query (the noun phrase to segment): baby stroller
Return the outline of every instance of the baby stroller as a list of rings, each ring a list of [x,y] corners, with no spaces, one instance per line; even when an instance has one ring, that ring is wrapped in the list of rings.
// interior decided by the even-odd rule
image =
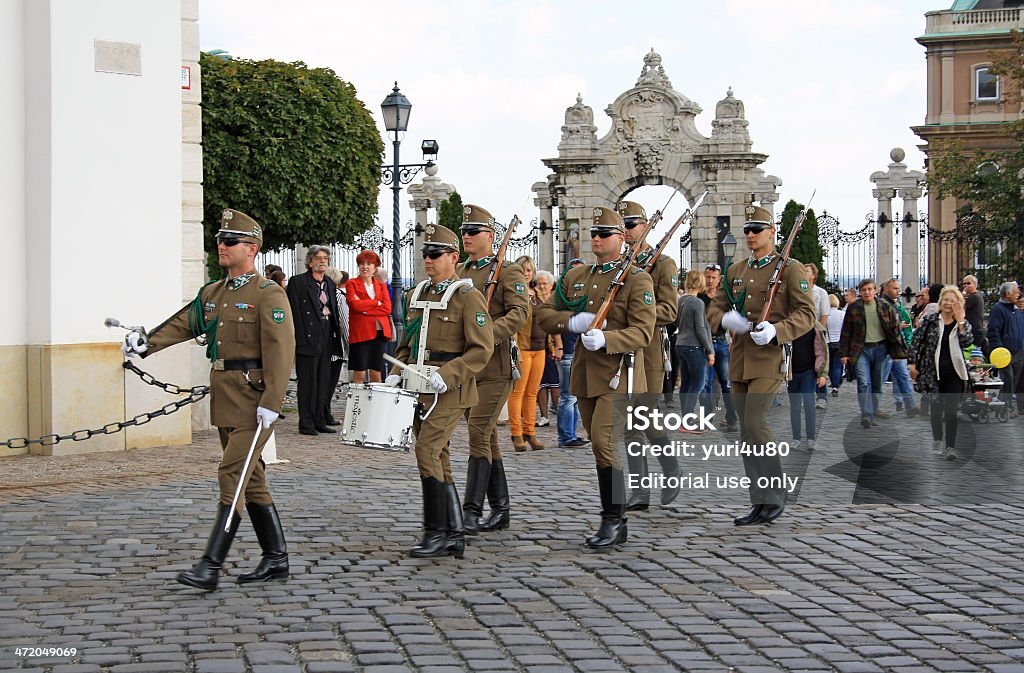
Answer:
[[[1007,422],[1009,418],[1009,412],[1004,401],[998,397],[1004,383],[1000,380],[982,380],[982,370],[989,371],[994,366],[990,364],[982,364],[980,365],[968,365],[968,369],[972,373],[970,386],[971,390],[964,397],[959,409],[960,413],[967,415],[974,421],[988,423],[992,415],[1000,422]]]

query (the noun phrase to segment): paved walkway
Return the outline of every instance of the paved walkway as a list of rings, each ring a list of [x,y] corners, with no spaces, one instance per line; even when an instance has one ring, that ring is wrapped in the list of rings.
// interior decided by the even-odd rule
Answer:
[[[599,506],[591,452],[555,449],[553,427],[538,432],[550,449],[505,457],[514,500],[512,529],[471,540],[465,559],[413,560],[405,556],[420,531],[419,484],[412,455],[342,447],[334,436],[300,437],[292,414],[277,432],[278,454],[292,462],[268,469],[289,542],[293,575],[289,582],[238,586],[233,578],[254,565],[260,550],[244,521],[219,590],[208,595],[176,584],[172,577],[196,560],[208,535],[215,494],[216,437],[203,432],[192,446],[62,458],[27,456],[0,460],[0,669],[85,673],[300,673],[414,671],[780,671],[1024,671],[1024,553],[1021,448],[1024,444],[1024,419],[988,425],[961,423],[962,459],[951,463],[929,454],[928,419],[897,416],[861,430],[849,386],[823,415],[815,452],[793,451],[785,460],[786,472],[800,479],[785,517],[769,527],[735,528],[730,518],[746,509],[742,490],[687,488],[673,505],[630,515],[628,544],[615,552],[591,553],[580,544],[596,523]],[[737,458],[684,460],[683,473],[742,476]],[[788,407],[771,412],[778,440],[790,438]],[[19,656],[17,648],[56,648],[55,656]],[[465,449],[454,449],[455,474],[465,474]],[[705,435],[698,444],[719,447],[731,437]],[[466,444],[463,424],[453,446]]]

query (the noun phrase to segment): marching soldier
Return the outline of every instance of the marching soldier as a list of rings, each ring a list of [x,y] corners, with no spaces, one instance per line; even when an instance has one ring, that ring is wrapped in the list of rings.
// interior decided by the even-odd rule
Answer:
[[[591,438],[596,463],[602,508],[602,520],[598,531],[585,542],[592,548],[607,548],[626,542],[627,536],[623,475],[618,443],[625,425],[625,401],[628,393],[641,393],[647,390],[643,353],[655,331],[656,311],[651,276],[636,268],[630,269],[622,278],[623,285],[613,301],[605,322],[600,328],[588,329],[611,288],[611,282],[619,265],[624,237],[623,219],[610,208],[598,207],[593,210],[591,233],[596,264],[574,268],[563,273],[552,297],[537,309],[537,317],[546,333],[561,334],[566,328],[581,333],[570,374],[570,390],[577,398],[583,423]],[[630,363],[635,360],[635,366],[631,371]]]
[[[493,327],[495,345],[493,354],[484,370],[477,377],[478,403],[466,411],[470,449],[463,509],[465,535],[476,535],[480,532],[507,528],[510,520],[508,487],[498,440],[497,417],[512,391],[514,359],[510,340],[527,322],[529,313],[526,281],[521,266],[504,262],[497,277],[491,280],[496,286],[488,308]],[[494,220],[489,212],[478,206],[466,204],[461,228],[463,248],[469,257],[459,269],[459,275],[472,281],[474,287],[486,296],[488,289],[486,285],[495,261],[493,246],[495,237]],[[492,511],[484,521],[480,521],[486,492]]]
[[[644,370],[646,377],[646,391],[637,397],[634,406],[645,406],[649,409],[656,408],[664,383],[668,344],[667,327],[675,323],[677,317],[678,303],[677,289],[679,284],[678,267],[671,258],[661,255],[650,272],[653,281],[656,312],[655,333],[650,343],[643,352]],[[636,237],[647,223],[646,213],[640,204],[630,201],[621,201],[617,209],[624,221],[626,243],[631,246],[636,244]],[[643,447],[645,436],[649,445],[665,446],[671,443],[665,429],[655,429],[652,423],[646,431],[627,430],[625,436],[627,446],[635,442],[637,447]],[[626,511],[640,511],[649,509],[650,490],[640,487],[633,490],[626,504]],[[637,475],[638,479],[648,474],[646,455],[635,456],[627,450],[627,461],[630,474]],[[666,477],[679,475],[678,460],[673,456],[658,455],[658,460]],[[655,251],[647,242],[634,259],[636,267],[643,269]],[[661,503],[666,506],[675,500],[679,492],[679,486],[677,480],[674,486],[665,488],[661,494]]]
[[[743,231],[751,256],[732,263],[723,279],[722,291],[716,295],[708,309],[708,318],[713,333],[721,326],[733,332],[733,340],[730,349],[730,374],[740,425],[740,438],[752,452],[761,452],[765,444],[775,440],[767,421],[767,413],[778,388],[786,376],[783,347],[813,328],[816,314],[805,270],[799,261],[790,258],[779,279],[780,285],[767,320],[756,325],[767,297],[770,280],[781,254],[774,248],[775,228],[771,214],[762,207],[749,206]],[[743,458],[745,473],[751,482],[749,493],[752,506],[746,515],[733,519],[736,526],[768,523],[778,518],[784,511],[787,491],[780,486],[782,473],[780,458],[746,454]],[[758,479],[776,480],[759,484]]]
[[[219,502],[216,519],[203,556],[193,569],[179,573],[176,581],[205,590],[215,590],[225,558],[240,523],[240,514],[230,508],[238,481],[244,482],[245,505],[262,549],[262,558],[255,571],[238,576],[239,583],[288,578],[288,555],[280,519],[268,488],[261,452],[277,419],[291,371],[295,344],[291,311],[283,288],[255,272],[254,259],[263,242],[263,229],[255,220],[238,210],[225,209],[216,238],[220,266],[225,269],[227,278],[206,284],[192,301],[147,335],[130,332],[122,349],[126,355],[146,357],[162,349],[193,338],[207,340],[207,354],[213,364],[210,383],[212,423],[218,427],[223,454],[218,470]],[[247,475],[241,472],[256,431],[261,431]]]
[[[426,374],[430,383],[421,382],[415,374],[395,368],[385,383],[420,392],[420,406],[429,412],[425,418],[418,414],[413,427],[416,438],[416,457],[421,479],[424,516],[424,535],[420,544],[411,549],[410,557],[421,558],[451,555],[462,558],[465,546],[462,508],[452,477],[449,455],[449,442],[459,418],[478,402],[476,377],[488,363],[494,348],[493,329],[483,295],[473,287],[471,281],[459,279],[455,272],[459,254],[458,241],[455,233],[443,226],[427,225],[423,248],[424,265],[428,278],[407,295],[405,330],[395,358]]]

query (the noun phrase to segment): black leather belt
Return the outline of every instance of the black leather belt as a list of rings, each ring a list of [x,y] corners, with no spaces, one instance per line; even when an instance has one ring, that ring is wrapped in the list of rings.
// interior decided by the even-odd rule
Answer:
[[[436,362],[440,362],[442,363],[451,361],[461,356],[461,353],[443,352],[427,350],[425,361]]]
[[[254,369],[262,369],[262,361],[257,359],[241,359],[237,360],[217,360],[213,362],[213,369],[220,371],[246,371]]]

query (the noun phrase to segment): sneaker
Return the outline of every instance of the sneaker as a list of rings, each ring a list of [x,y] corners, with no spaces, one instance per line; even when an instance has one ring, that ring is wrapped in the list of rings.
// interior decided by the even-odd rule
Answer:
[[[870,421],[869,422],[872,427],[874,427],[878,425],[876,418],[872,418],[868,420]]]
[[[953,461],[957,459],[957,454],[954,447],[945,447],[945,459],[948,461]]]
[[[814,439],[809,439],[807,440],[806,449],[809,451],[814,450],[816,447],[816,440]]]
[[[559,448],[582,448],[590,445],[590,442],[581,438],[575,438],[559,445]]]
[[[931,448],[932,453],[941,455],[944,451],[944,442],[941,440],[933,440],[932,450]]]
[[[875,412],[875,418],[886,419],[891,417],[891,413],[887,412],[880,410],[879,410]]]
[[[839,393],[839,389],[834,387],[831,390],[831,396],[834,397],[838,397]]]
[[[551,420],[546,416],[541,416],[536,420],[535,425],[537,427],[545,427],[549,425]]]
[[[817,398],[815,405],[816,409],[823,410],[827,409],[828,403],[826,398]]]
[[[871,427],[871,419],[866,416],[862,416],[860,420],[860,424],[862,428],[867,428]]]

